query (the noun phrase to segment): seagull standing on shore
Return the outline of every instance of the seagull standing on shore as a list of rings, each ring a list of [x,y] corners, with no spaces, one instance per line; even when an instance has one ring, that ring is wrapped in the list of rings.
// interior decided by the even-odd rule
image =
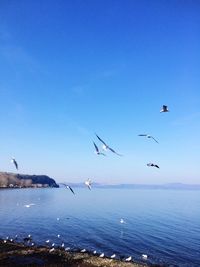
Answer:
[[[142,136],[153,139],[155,142],[159,143],[153,136],[146,134],[140,134],[137,136]]]
[[[96,142],[93,142],[95,149],[95,154],[100,155],[106,156],[104,153],[100,152],[96,144],[94,143]]]
[[[130,262],[132,259],[131,255],[130,257],[126,258],[125,261]]]
[[[112,259],[116,257],[116,254],[113,254],[113,256],[112,254],[110,258]]]
[[[147,166],[150,167],[154,167],[159,168],[159,166],[155,164],[151,163],[148,163]]]
[[[61,184],[63,185],[68,189],[75,195],[75,193],[71,187],[70,186],[63,183]]]
[[[148,256],[149,255],[143,254],[142,253],[142,258],[145,260],[147,260]]]
[[[88,179],[84,182],[85,184],[89,189],[90,190],[91,190],[91,186],[92,182],[91,179]]]
[[[160,113],[163,112],[169,112],[168,107],[165,105],[163,105],[162,110],[161,108]]]
[[[123,156],[122,155],[118,153],[110,147],[96,134],[96,136],[99,140],[99,141],[103,143],[102,149],[103,148],[105,151],[109,150],[119,156]]]
[[[18,171],[18,165],[16,160],[14,159],[16,158],[12,158],[11,160],[11,164],[12,162],[15,166]]]

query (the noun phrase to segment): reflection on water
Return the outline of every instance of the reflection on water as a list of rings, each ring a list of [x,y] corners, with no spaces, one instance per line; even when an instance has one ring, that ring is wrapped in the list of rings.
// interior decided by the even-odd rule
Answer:
[[[75,196],[63,187],[59,189],[32,189],[0,190],[0,216],[1,220],[0,233],[0,237],[4,238],[8,236],[14,237],[18,233],[19,241],[29,234],[33,235],[33,240],[38,244],[46,245],[46,240],[49,240],[49,246],[53,243],[57,246],[65,242],[65,247],[76,248],[84,248],[90,251],[96,250],[100,253],[104,252],[108,257],[115,253],[119,257],[127,257],[131,255],[136,261],[142,261],[142,254],[147,254],[149,263],[169,263],[180,266],[200,267],[200,195],[199,191],[144,190],[96,189],[91,190],[77,189]],[[123,217],[124,223],[120,223]]]

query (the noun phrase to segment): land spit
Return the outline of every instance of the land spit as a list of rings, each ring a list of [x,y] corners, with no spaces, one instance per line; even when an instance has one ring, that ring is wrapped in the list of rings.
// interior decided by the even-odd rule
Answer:
[[[140,264],[132,262],[125,262],[121,260],[117,260],[108,258],[101,258],[90,253],[72,252],[66,251],[61,248],[50,249],[49,247],[41,246],[28,246],[22,243],[18,243],[7,240],[0,240],[0,266],[3,267],[26,267],[33,267],[37,266],[50,267],[138,267],[157,266],[161,265],[154,265]]]

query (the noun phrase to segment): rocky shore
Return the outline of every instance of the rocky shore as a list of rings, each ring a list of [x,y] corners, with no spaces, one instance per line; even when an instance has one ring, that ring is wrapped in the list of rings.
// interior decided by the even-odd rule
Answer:
[[[106,258],[100,258],[97,256],[92,255],[88,253],[74,252],[68,252],[63,249],[59,248],[51,249],[47,247],[43,247],[35,246],[31,247],[26,245],[22,243],[18,243],[9,241],[0,240],[0,267],[33,267],[37,266],[52,267],[146,267],[149,265],[143,264],[144,265],[131,262],[127,262]]]

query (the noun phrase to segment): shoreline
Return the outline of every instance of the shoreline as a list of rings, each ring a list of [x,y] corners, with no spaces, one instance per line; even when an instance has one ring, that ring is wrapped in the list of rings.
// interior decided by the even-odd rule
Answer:
[[[28,267],[40,266],[51,267],[145,267],[149,266],[160,267],[164,267],[164,265],[143,264],[131,262],[126,262],[122,260],[118,259],[113,259],[105,257],[101,258],[92,254],[88,252],[80,253],[82,252],[75,252],[67,251],[63,248],[54,248],[54,249],[44,246],[29,246],[22,243],[12,242],[8,240],[4,241],[5,240],[0,239],[0,266],[19,267],[25,266]]]

